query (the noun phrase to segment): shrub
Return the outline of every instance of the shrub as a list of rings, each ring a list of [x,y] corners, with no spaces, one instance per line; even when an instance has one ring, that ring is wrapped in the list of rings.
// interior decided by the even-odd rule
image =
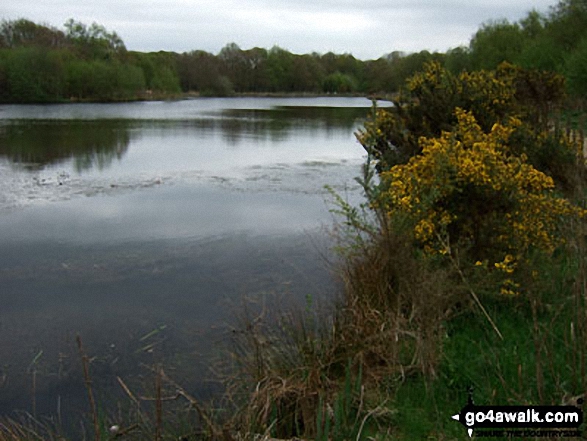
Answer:
[[[357,135],[360,142],[370,155],[378,161],[377,170],[381,172],[399,164],[405,164],[414,156],[421,154],[422,146],[419,141],[421,137],[432,138],[440,137],[444,131],[452,131],[458,123],[456,109],[460,108],[471,113],[483,131],[489,132],[495,124],[506,124],[512,116],[524,122],[515,128],[521,135],[514,134],[509,141],[513,152],[526,155],[530,163],[542,171],[555,172],[552,176],[557,184],[566,185],[570,179],[568,168],[576,162],[573,150],[569,156],[569,146],[559,134],[551,131],[553,113],[560,109],[565,97],[564,91],[565,85],[563,77],[553,73],[525,70],[503,62],[495,71],[463,72],[456,76],[434,62],[426,65],[423,71],[416,74],[407,81],[406,86],[391,110],[379,109]],[[544,149],[548,150],[549,159],[546,165],[543,156]]]
[[[458,108],[455,114],[459,124],[453,132],[444,132],[439,138],[422,138],[419,143],[423,152],[405,164],[396,166],[380,174],[386,189],[379,202],[390,216],[407,215],[412,219],[416,239],[427,253],[447,253],[453,247],[466,252],[472,262],[489,261],[490,265],[509,270],[516,260],[534,248],[551,253],[563,240],[558,223],[565,218],[582,214],[581,210],[554,193],[554,180],[530,165],[525,155],[513,155],[508,144],[509,138],[522,122],[513,118],[506,124],[495,124],[489,133],[485,134],[471,113]]]

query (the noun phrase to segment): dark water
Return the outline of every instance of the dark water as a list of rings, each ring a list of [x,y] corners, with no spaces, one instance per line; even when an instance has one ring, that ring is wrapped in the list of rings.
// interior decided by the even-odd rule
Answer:
[[[154,363],[162,363],[174,379],[203,400],[219,391],[210,368],[222,354],[219,348],[247,299],[274,307],[302,307],[307,298],[318,299],[331,297],[336,287],[323,260],[330,246],[323,229],[332,222],[323,185],[328,184],[354,201],[360,197],[353,177],[358,175],[364,152],[352,135],[366,115],[370,104],[367,99],[208,99],[184,101],[102,105],[0,106],[0,415],[22,410],[42,415],[57,414],[72,416],[87,409],[75,336],[80,335],[92,360],[91,371],[100,402],[110,403],[126,399],[116,379],[117,375],[138,388]]]

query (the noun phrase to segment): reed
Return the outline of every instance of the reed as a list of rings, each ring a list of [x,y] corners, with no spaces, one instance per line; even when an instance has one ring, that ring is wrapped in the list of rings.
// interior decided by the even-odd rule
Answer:
[[[92,388],[92,383],[90,375],[89,366],[89,359],[84,350],[81,337],[77,334],[76,340],[82,364],[84,382],[88,395],[94,430],[94,437],[95,441],[100,441],[101,434],[96,405]]]

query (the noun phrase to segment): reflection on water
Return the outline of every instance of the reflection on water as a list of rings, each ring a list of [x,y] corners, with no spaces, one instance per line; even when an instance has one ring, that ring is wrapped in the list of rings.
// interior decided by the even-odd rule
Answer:
[[[330,297],[336,289],[323,260],[327,247],[322,228],[333,220],[324,201],[324,184],[333,185],[351,200],[358,195],[354,182],[364,155],[353,134],[368,111],[368,99],[224,99],[106,105],[0,106],[0,365],[0,415],[35,408],[39,415],[54,414],[58,405],[73,427],[79,422],[79,409],[87,409],[75,336],[80,334],[93,361],[91,367],[96,392],[103,404],[128,401],[115,378],[121,377],[136,390],[144,387],[145,365],[162,362],[174,379],[203,399],[218,391],[216,383],[207,382],[218,345],[230,327],[243,297],[251,297],[266,305],[303,305],[309,295],[314,299]],[[34,372],[36,394],[29,393]]]
[[[102,121],[98,122],[90,121],[42,121],[19,120],[2,125],[0,133],[0,157],[4,156],[12,163],[26,169],[36,170],[41,169],[45,166],[59,164],[72,159],[75,172],[80,173],[84,170],[95,168],[102,170],[110,165],[114,159],[120,160],[126,152],[129,146],[131,134],[128,121]]]
[[[48,165],[59,165],[71,159],[74,171],[78,173],[94,168],[101,170],[110,166],[115,159],[121,160],[126,153],[130,144],[147,131],[168,135],[174,132],[181,132],[194,138],[219,133],[228,145],[235,146],[246,140],[266,140],[273,143],[284,142],[293,137],[298,137],[300,131],[310,134],[348,133],[355,129],[358,120],[364,119],[366,112],[364,108],[351,108],[295,106],[284,106],[266,109],[225,109],[214,112],[209,112],[191,120],[107,119],[90,120],[38,119],[0,119],[0,156],[25,169],[36,170]],[[181,154],[182,146],[176,146],[175,154]]]
[[[369,101],[365,99],[286,99],[282,102],[274,99],[225,99],[180,101],[175,103],[136,103],[97,105],[0,106],[0,181],[0,212],[50,201],[65,200],[84,195],[107,194],[187,180],[207,180],[247,190],[280,189],[310,193],[320,192],[325,184],[338,186],[356,171],[358,164],[362,161],[363,153],[353,134],[367,114]],[[338,165],[338,169],[316,171],[319,164]]]

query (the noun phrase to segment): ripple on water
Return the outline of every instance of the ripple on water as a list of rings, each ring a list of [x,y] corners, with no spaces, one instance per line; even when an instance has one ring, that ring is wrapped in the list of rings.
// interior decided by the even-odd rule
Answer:
[[[125,177],[73,176],[64,171],[32,170],[24,166],[16,167],[0,163],[0,180],[3,184],[0,190],[0,213],[29,206],[64,200],[82,196],[113,195],[167,184],[180,183],[207,184],[241,192],[260,192],[264,191],[306,194],[327,194],[326,185],[339,191],[357,192],[360,188],[354,179],[360,172],[360,161],[338,160],[306,160],[297,164],[276,163],[265,166],[257,165],[214,173],[198,170],[183,171],[164,175],[137,174]]]

